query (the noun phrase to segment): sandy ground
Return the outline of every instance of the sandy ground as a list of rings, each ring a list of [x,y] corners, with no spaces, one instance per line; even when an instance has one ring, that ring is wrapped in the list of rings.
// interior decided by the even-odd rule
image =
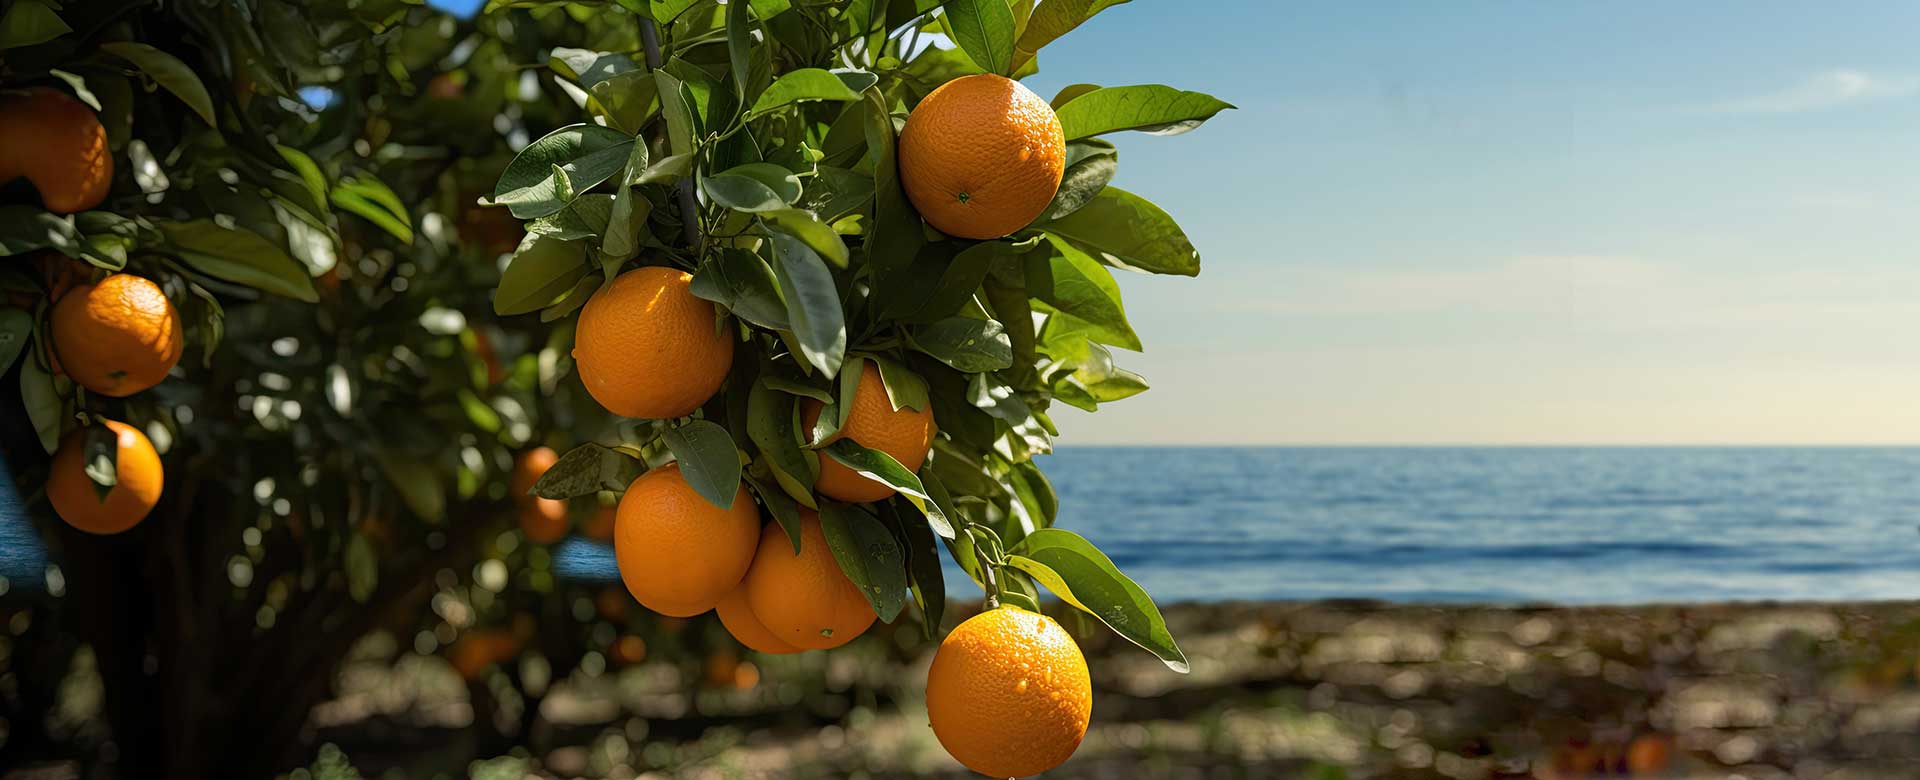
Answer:
[[[1049,778],[1564,778],[1569,777],[1920,778],[1920,602],[1864,604],[1784,604],[1518,609],[1400,606],[1354,603],[1178,605],[1167,615],[1193,666],[1184,676],[1095,626],[1080,627],[1096,686],[1094,724],[1076,756]],[[556,681],[536,703],[540,717],[524,722],[511,693],[487,721],[527,724],[516,747],[498,752],[485,723],[475,725],[469,688],[437,659],[364,660],[342,673],[341,697],[315,712],[320,738],[337,744],[368,776],[462,772],[484,777],[889,778],[972,776],[945,756],[926,726],[920,690],[933,646],[911,626],[877,633],[839,651],[783,657],[745,656],[752,673],[715,674],[715,662],[649,662]],[[504,675],[473,690],[504,691]]]

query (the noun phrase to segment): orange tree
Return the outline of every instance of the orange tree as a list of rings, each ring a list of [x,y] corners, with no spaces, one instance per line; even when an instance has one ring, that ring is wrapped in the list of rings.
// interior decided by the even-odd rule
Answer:
[[[304,759],[301,732],[352,643],[375,629],[394,633],[418,652],[450,652],[460,629],[499,622],[554,585],[534,547],[518,541],[508,487],[516,456],[556,428],[589,432],[606,416],[567,380],[566,342],[541,321],[490,322],[500,258],[521,238],[518,223],[472,205],[522,146],[575,110],[562,90],[533,81],[521,64],[539,60],[543,38],[595,41],[593,26],[571,16],[517,12],[462,21],[414,2],[16,0],[0,5],[0,449],[35,522],[38,545],[12,534],[0,552],[0,592],[12,635],[0,648],[0,767],[40,758],[81,757],[128,776],[260,777]],[[81,647],[90,648],[104,686],[107,733],[47,734],[54,692]],[[429,610],[440,594],[468,591],[465,574],[483,560],[511,561],[516,567],[451,610]]]
[[[669,616],[715,609],[741,642],[770,653],[835,647],[913,607],[931,633],[944,613],[941,546],[1000,609],[967,621],[939,649],[929,701],[934,733],[963,764],[997,776],[1041,772],[1069,756],[1086,729],[1090,691],[1080,651],[1038,607],[1043,588],[1182,671],[1186,663],[1151,599],[1087,539],[1053,526],[1058,500],[1033,457],[1052,449],[1054,402],[1091,410],[1146,390],[1144,379],[1116,365],[1110,348],[1140,349],[1109,269],[1195,275],[1198,253],[1170,216],[1144,198],[1110,186],[1118,154],[1100,135],[1121,131],[1186,132],[1229,106],[1209,96],[1158,85],[1071,85],[1048,102],[1013,79],[1036,71],[1036,52],[1115,2],[958,0],[514,2],[502,5],[592,15],[601,27],[634,31],[615,48],[555,48],[548,64],[582,108],[579,120],[531,142],[506,169],[487,201],[525,221],[527,235],[505,269],[493,302],[499,315],[578,316],[572,351],[584,389],[611,413],[648,420],[563,454],[532,491],[553,500],[621,490],[614,546],[621,577],[641,604]],[[937,33],[958,47],[926,46]]]

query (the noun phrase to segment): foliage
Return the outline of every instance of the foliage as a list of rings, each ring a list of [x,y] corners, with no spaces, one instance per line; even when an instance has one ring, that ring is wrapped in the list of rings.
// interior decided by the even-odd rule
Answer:
[[[556,49],[548,66],[572,88],[583,119],[529,144],[506,169],[489,202],[526,221],[531,238],[515,253],[495,297],[496,312],[565,318],[629,264],[669,265],[694,273],[694,293],[726,310],[720,327],[738,335],[743,348],[727,387],[692,418],[630,429],[636,448],[664,440],[701,493],[726,501],[743,478],[776,516],[818,504],[835,549],[863,552],[840,563],[885,619],[897,613],[907,590],[923,615],[942,614],[940,568],[913,559],[933,555],[932,537],[993,597],[1031,604],[1039,584],[1184,672],[1186,662],[1150,599],[1084,538],[1053,527],[1058,499],[1033,457],[1050,451],[1057,430],[1048,413],[1056,401],[1091,411],[1147,389],[1143,378],[1116,366],[1109,347],[1140,350],[1110,268],[1193,275],[1198,253],[1173,219],[1146,199],[1110,186],[1118,155],[1101,134],[1129,130],[1171,135],[1192,129],[1230,105],[1208,96],[1157,85],[1071,87],[1054,100],[1069,144],[1069,170],[1052,206],[1034,223],[1006,238],[977,242],[940,235],[920,219],[903,193],[893,159],[898,130],[927,91],[956,76],[1033,69],[1035,51],[1110,3],[922,2],[888,3],[622,2],[597,12],[606,28],[657,31],[658,51],[638,39],[607,50]],[[915,473],[887,454],[832,435],[852,404],[864,360],[875,363],[893,408],[933,409],[939,433],[932,457]],[[874,505],[845,506],[813,494],[823,456],[896,489],[900,496]],[[547,498],[569,498],[601,487],[561,463],[534,490]],[[838,411],[803,431],[799,404],[810,397]],[[522,2],[513,6],[574,13],[582,4]],[[919,45],[925,32],[943,32],[958,49]],[[600,459],[579,459],[581,470],[604,470]]]

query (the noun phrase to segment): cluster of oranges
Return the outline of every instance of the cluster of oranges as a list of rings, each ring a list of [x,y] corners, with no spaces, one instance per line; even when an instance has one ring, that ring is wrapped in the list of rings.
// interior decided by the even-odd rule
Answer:
[[[683,619],[713,610],[726,630],[744,646],[760,653],[783,654],[839,647],[864,633],[877,618],[870,602],[838,566],[816,513],[802,508],[797,545],[779,523],[766,522],[743,484],[724,508],[699,495],[676,463],[653,468],[633,481],[617,503],[612,534],[620,577],[639,604],[662,615]],[[1090,719],[1091,687],[1085,660],[1071,636],[1050,617],[1012,607],[998,607],[965,620],[942,642],[929,673],[927,695],[930,725],[945,748],[970,769],[1001,778],[1036,774],[1066,761],[1082,740]],[[1051,107],[1019,83],[999,75],[957,78],[934,91],[909,116],[898,150],[903,187],[926,221],[947,234],[968,239],[994,239],[1024,228],[1046,209],[1061,182],[1065,156],[1062,129]],[[708,302],[691,293],[691,275],[669,267],[647,266],[624,272],[588,300],[578,320],[573,355],[582,384],[598,403],[616,415],[666,421],[693,415],[722,389],[733,364],[737,332]],[[874,363],[860,360],[860,377],[839,429],[820,446],[842,438],[888,454],[911,472],[923,466],[936,431],[932,409],[895,408]],[[896,491],[829,458],[821,458],[813,490],[824,498],[856,503],[886,500]],[[800,411],[806,430],[813,430],[826,405],[807,398]],[[554,462],[551,450],[536,450],[538,470]],[[546,527],[525,519],[538,504],[522,504],[523,528]],[[533,478],[516,477],[515,494],[524,496]]]
[[[48,364],[90,392],[115,398],[133,395],[159,384],[179,361],[184,349],[183,327],[177,311],[158,284],[139,276],[119,272],[93,282],[90,267],[49,254],[39,260],[50,302]],[[0,183],[22,177],[32,182],[47,209],[67,215],[99,206],[111,188],[115,165],[104,126],[86,105],[64,93],[47,87],[0,93],[0,136],[11,140],[0,152]],[[160,500],[164,478],[161,461],[151,441],[138,428],[119,421],[101,420],[115,453],[116,481],[103,492],[87,474],[87,429],[76,429],[64,435],[54,455],[46,492],[59,517],[74,527],[93,534],[117,534],[140,523]]]

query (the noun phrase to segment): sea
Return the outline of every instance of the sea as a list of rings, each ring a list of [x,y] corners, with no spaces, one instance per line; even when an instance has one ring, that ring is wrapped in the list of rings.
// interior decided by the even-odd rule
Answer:
[[[1745,600],[1864,600],[1920,598],[1920,448],[1242,448],[1068,447],[1038,461],[1060,496],[1057,524],[1089,538],[1160,602],[1237,600],[1359,598],[1399,602],[1611,604]]]

